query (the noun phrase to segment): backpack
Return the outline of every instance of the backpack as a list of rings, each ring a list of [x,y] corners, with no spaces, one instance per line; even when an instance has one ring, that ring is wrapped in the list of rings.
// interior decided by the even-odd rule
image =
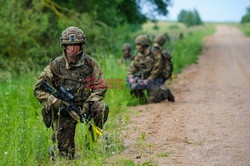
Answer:
[[[161,51],[162,59],[162,67],[163,71],[162,76],[163,74],[163,79],[167,80],[168,79],[172,77],[173,67],[172,57],[171,56],[169,52],[165,50],[163,50]]]

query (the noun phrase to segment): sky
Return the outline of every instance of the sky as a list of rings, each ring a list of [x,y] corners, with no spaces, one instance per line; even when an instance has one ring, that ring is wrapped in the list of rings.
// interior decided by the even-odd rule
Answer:
[[[182,9],[189,10],[197,9],[199,13],[202,20],[206,22],[240,22],[242,17],[246,14],[246,8],[250,6],[250,0],[172,0],[173,4],[172,6],[168,8],[169,12],[168,16],[160,17],[159,18],[159,19],[168,20],[177,20],[178,15]]]

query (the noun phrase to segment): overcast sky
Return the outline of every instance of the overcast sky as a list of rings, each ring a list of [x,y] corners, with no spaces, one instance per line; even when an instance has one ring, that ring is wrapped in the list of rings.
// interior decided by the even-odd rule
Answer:
[[[205,21],[222,22],[227,21],[240,22],[242,16],[246,14],[246,8],[250,6],[250,0],[171,0],[173,1],[173,5],[169,9],[169,15],[164,17],[160,17],[161,19],[168,20],[177,20],[178,15],[182,9],[190,10],[197,9],[199,13],[202,20]]]

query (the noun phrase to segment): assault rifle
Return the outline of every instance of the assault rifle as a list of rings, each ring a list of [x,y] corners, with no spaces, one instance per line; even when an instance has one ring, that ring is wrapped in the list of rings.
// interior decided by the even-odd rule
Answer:
[[[101,129],[94,125],[92,125],[91,121],[87,118],[87,114],[82,114],[80,109],[75,105],[74,97],[69,91],[69,90],[62,86],[58,89],[58,90],[51,86],[47,81],[43,80],[40,86],[40,89],[43,91],[48,93],[61,100],[65,106],[65,108],[61,109],[70,115],[70,116],[78,122],[84,123],[86,121],[93,129],[98,135],[102,136],[102,132],[103,133]]]
[[[133,82],[130,82],[129,78],[127,78],[127,84],[131,90],[139,89],[143,89],[139,87],[143,85],[140,85],[140,81],[142,77],[142,72],[140,71],[136,73],[133,75]]]

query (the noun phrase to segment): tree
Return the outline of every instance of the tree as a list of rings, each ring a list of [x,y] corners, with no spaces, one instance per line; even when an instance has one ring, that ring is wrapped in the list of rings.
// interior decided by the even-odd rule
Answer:
[[[183,23],[189,27],[192,26],[204,24],[203,23],[201,19],[197,10],[195,8],[194,11],[181,10],[181,12],[179,14],[177,19],[178,21]]]
[[[113,27],[118,26],[125,22],[127,22],[131,24],[140,24],[146,21],[146,19],[150,17],[149,13],[153,13],[152,12],[148,12],[144,14],[143,14],[141,10],[141,6],[146,3],[151,4],[147,6],[149,7],[153,7],[154,14],[155,13],[159,15],[167,15],[168,13],[167,7],[170,6],[171,0],[105,0],[101,1],[91,0],[63,0],[65,1],[57,0],[44,0],[47,1],[51,1],[63,7],[68,9],[73,10],[79,13],[86,13],[90,15],[93,19],[100,21],[108,25]]]
[[[250,21],[250,6],[246,8],[247,12],[242,18],[241,21],[241,23],[249,23]]]
[[[199,25],[203,23],[202,22],[201,19],[197,10],[195,9],[193,14],[194,16],[195,25]]]

